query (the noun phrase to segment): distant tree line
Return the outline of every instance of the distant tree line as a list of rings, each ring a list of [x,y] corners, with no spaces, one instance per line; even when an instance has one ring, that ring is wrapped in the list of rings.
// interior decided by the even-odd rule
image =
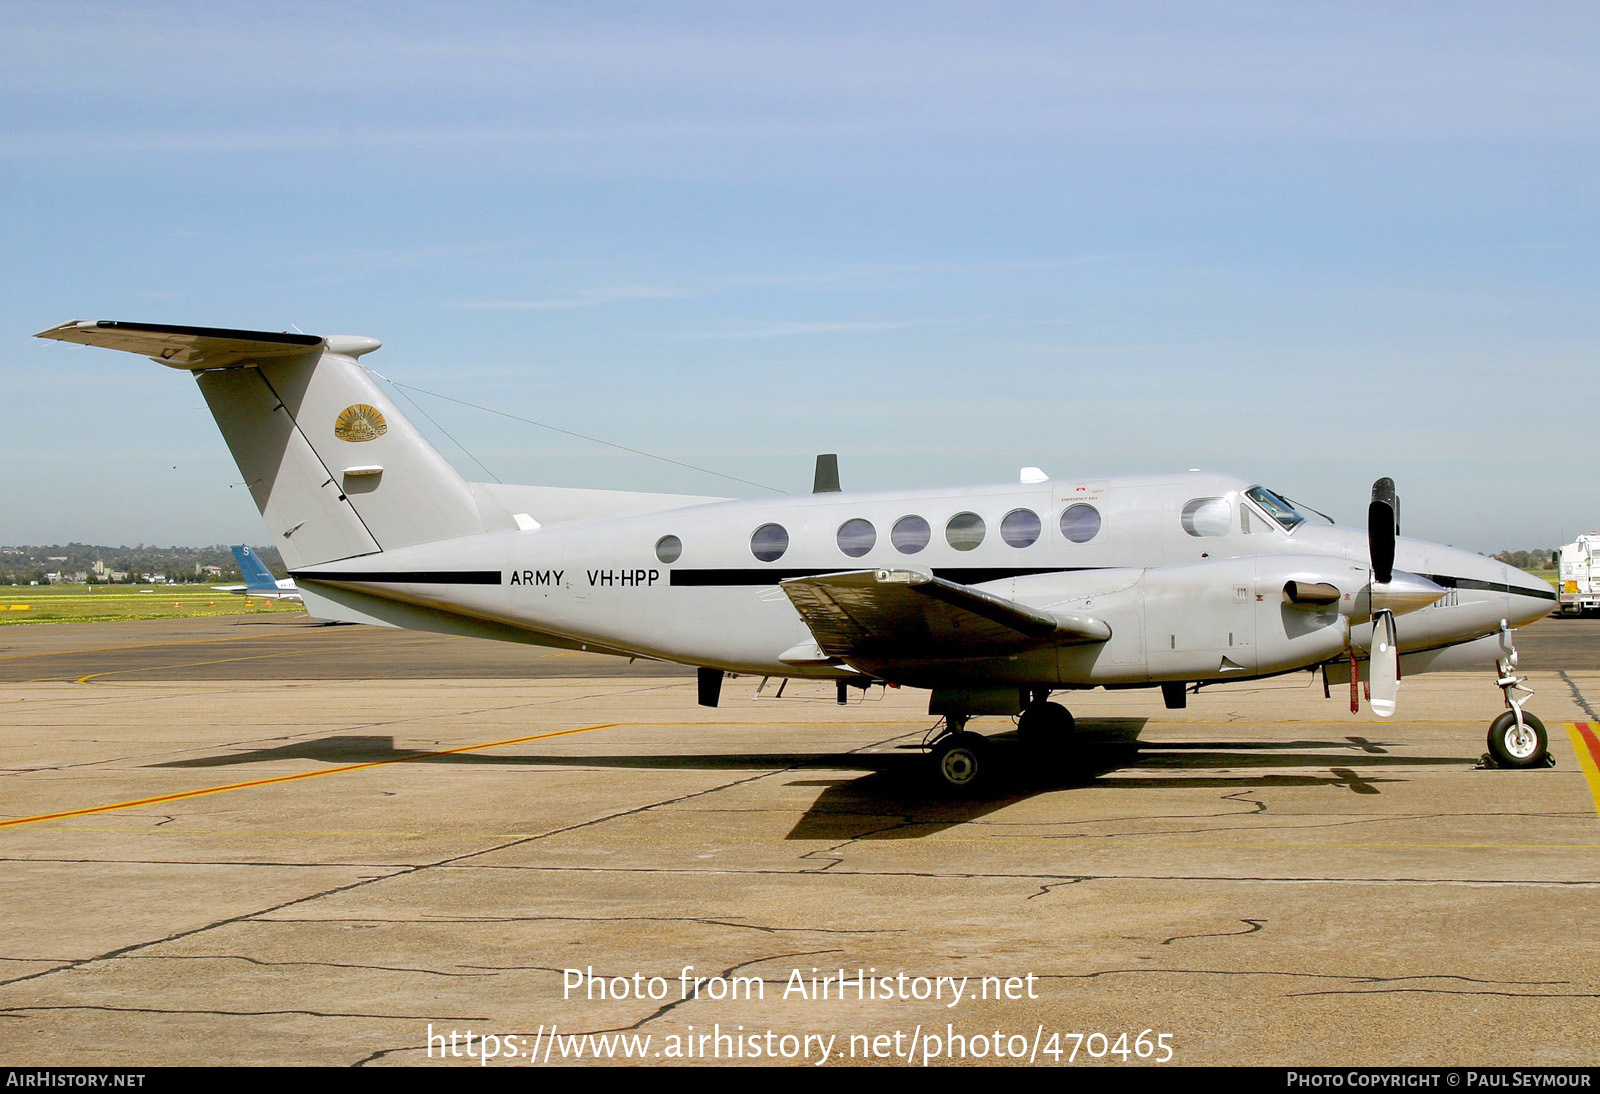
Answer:
[[[1520,569],[1536,571],[1554,569],[1553,551],[1548,549],[1507,551],[1492,556],[1497,560]]]
[[[70,543],[66,544],[0,546],[0,585],[46,584],[52,572],[70,577],[83,573],[88,583],[142,583],[145,575],[160,575],[168,582],[219,581],[241,582],[242,577],[228,545],[197,547],[144,545],[116,546]],[[284,573],[281,559],[275,547],[252,548],[279,577]],[[217,567],[214,574],[206,567]]]

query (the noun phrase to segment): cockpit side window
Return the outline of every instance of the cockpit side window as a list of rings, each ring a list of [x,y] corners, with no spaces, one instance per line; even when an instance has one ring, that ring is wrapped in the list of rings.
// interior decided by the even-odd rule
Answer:
[[[1291,530],[1307,520],[1288,501],[1275,493],[1261,486],[1255,486],[1245,492],[1246,496],[1258,505],[1276,522],[1286,530]]]
[[[1226,498],[1214,497],[1193,499],[1184,506],[1181,516],[1182,527],[1189,535],[1197,537],[1215,537],[1227,535],[1230,529],[1231,508]]]

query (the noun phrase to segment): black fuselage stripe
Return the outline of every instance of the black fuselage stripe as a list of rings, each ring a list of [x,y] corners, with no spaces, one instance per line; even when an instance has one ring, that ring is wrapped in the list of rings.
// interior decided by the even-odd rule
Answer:
[[[478,571],[386,571],[290,572],[297,582],[302,581],[454,585],[501,585],[504,578],[500,570],[482,570]]]
[[[670,571],[670,585],[677,587],[742,586],[760,586],[775,585],[785,580],[859,571],[867,567],[829,567],[823,568],[766,569],[744,568],[691,570],[677,569]],[[976,584],[1009,578],[1100,569],[1095,567],[983,568],[937,567],[931,571],[935,576],[961,584]]]
[[[1501,592],[1541,599],[1558,600],[1558,595],[1554,589],[1547,586],[1540,588],[1527,587],[1445,575],[1433,575],[1423,574],[1422,576],[1443,587],[1481,591]]]

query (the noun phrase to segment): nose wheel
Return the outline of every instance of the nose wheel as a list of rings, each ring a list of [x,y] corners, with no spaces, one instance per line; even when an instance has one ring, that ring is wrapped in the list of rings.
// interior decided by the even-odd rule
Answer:
[[[1548,757],[1548,734],[1542,722],[1530,713],[1522,712],[1519,721],[1516,713],[1508,710],[1495,720],[1488,733],[1488,746],[1492,757],[1499,766],[1509,768],[1534,767],[1546,764]]]
[[[1514,675],[1518,656],[1510,641],[1509,628],[1502,622],[1502,643],[1507,652],[1497,663],[1498,675],[1497,684],[1502,690],[1507,708],[1491,725],[1487,739],[1489,754],[1496,766],[1507,768],[1529,768],[1550,765],[1547,730],[1539,718],[1521,708],[1534,693],[1524,685],[1527,678]]]

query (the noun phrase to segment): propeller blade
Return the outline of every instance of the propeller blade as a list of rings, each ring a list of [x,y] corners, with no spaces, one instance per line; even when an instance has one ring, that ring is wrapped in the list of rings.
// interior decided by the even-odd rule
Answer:
[[[1373,635],[1369,652],[1370,694],[1369,702],[1373,713],[1381,717],[1391,717],[1396,710],[1399,681],[1398,649],[1394,616],[1389,610],[1380,610],[1373,615]]]
[[[1374,482],[1368,516],[1369,551],[1374,583],[1387,584],[1392,580],[1395,555],[1395,541],[1398,530],[1398,503],[1393,479],[1385,477]]]

